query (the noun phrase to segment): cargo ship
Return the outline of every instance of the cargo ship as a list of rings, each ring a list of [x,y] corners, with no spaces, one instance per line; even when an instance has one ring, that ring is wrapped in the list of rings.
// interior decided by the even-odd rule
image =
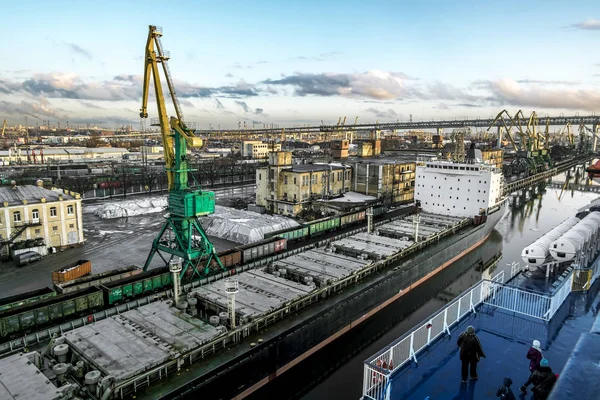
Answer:
[[[482,162],[477,150],[470,150],[464,162],[433,161],[419,162],[416,169],[415,201],[420,213],[377,224],[369,223],[367,230],[357,229],[342,237],[324,239],[316,246],[305,246],[273,257],[249,270],[240,267],[235,273],[185,286],[177,301],[161,299],[162,292],[113,311],[107,310],[94,314],[53,340],[46,349],[11,355],[0,360],[0,381],[9,395],[27,398],[28,393],[49,393],[56,398],[102,398],[173,399],[201,396],[208,399],[240,399],[260,396],[260,389],[294,367],[301,368],[309,363],[310,357],[345,335],[351,335],[370,326],[386,327],[378,313],[404,296],[426,290],[425,282],[485,242],[507,210],[501,170]]]

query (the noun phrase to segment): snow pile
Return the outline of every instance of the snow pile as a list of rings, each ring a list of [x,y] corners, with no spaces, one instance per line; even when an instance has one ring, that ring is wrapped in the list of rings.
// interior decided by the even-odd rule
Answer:
[[[262,240],[266,233],[299,226],[297,222],[291,219],[280,216],[274,216],[256,213],[254,212],[229,208],[216,205],[215,214],[204,217],[200,220],[203,227],[208,235],[217,237],[239,243],[246,244]]]
[[[106,203],[94,209],[92,213],[102,219],[108,219],[142,215],[164,211],[167,206],[167,197],[154,197],[152,198],[137,199],[131,200],[127,200],[116,202],[112,202]]]
[[[377,197],[370,196],[355,192],[346,192],[340,197],[335,198],[328,200],[320,200],[318,201],[331,202],[335,202],[356,203],[360,203],[377,200]]]
[[[279,216],[273,216],[215,205],[215,214],[200,218],[201,223],[208,235],[244,244],[255,242],[263,239],[266,233],[299,226],[297,222],[291,219]],[[159,197],[145,198],[108,202],[98,206],[94,205],[92,213],[102,219],[110,219],[142,215],[167,211],[167,197]]]

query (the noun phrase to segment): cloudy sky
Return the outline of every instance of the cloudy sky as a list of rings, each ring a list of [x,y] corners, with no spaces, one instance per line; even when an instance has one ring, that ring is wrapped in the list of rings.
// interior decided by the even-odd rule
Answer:
[[[131,124],[139,128],[144,49],[150,23],[164,27],[163,46],[171,52],[170,68],[186,120],[198,122],[199,127],[237,127],[240,120],[250,127],[266,122],[288,126],[337,121],[339,116],[348,116],[348,121],[386,121],[439,118],[490,117],[504,109],[542,114],[589,114],[600,111],[600,1],[591,1],[417,1],[257,0],[235,1],[150,1],[46,1],[21,0],[3,2],[0,49],[0,119],[6,118],[11,125],[25,122],[26,115],[30,126],[43,121],[72,125],[90,123],[113,127],[117,124]],[[156,105],[151,98],[149,108],[150,117],[156,116]]]

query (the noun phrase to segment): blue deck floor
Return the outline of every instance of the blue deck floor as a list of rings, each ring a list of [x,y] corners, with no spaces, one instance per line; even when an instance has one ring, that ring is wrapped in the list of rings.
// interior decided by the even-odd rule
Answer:
[[[560,373],[581,333],[589,331],[598,308],[598,295],[572,294],[551,322],[545,322],[487,306],[479,308],[476,315],[472,315],[451,330],[451,338],[446,336],[418,356],[418,364],[412,363],[400,369],[392,375],[391,400],[411,399],[420,400],[428,398],[432,400],[453,399],[467,399],[471,400],[490,399],[497,399],[496,392],[505,377],[510,377],[513,381],[512,389],[516,397],[522,399],[531,399],[531,392],[526,396],[520,395],[519,388],[529,376],[528,366],[530,361],[524,357],[534,338],[541,341],[544,356],[549,360],[550,366],[556,373]],[[487,357],[482,359],[478,366],[479,379],[465,384],[461,383],[459,354],[456,342],[458,336],[469,325],[474,325]]]

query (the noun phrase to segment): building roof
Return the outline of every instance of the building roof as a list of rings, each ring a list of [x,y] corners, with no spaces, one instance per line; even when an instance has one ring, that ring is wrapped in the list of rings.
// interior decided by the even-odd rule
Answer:
[[[93,154],[129,153],[128,149],[122,148],[96,148],[74,147],[52,147],[54,148],[31,149],[32,153],[34,150],[38,155],[42,149],[45,156],[58,155],[70,155]],[[0,150],[0,156],[8,156],[14,152],[11,150]],[[28,151],[26,149],[21,149],[21,157]]]
[[[292,166],[292,172],[316,172],[321,171],[338,170],[346,168],[351,168],[342,166],[344,165],[338,164],[297,164]]]
[[[30,203],[40,203],[42,198],[46,198],[47,202],[59,201],[59,195],[62,195],[64,200],[71,200],[75,198],[71,195],[65,194],[60,190],[52,190],[32,185],[18,185],[14,188],[8,186],[0,187],[0,203],[8,202],[11,205],[23,205],[23,200],[27,200]]]

